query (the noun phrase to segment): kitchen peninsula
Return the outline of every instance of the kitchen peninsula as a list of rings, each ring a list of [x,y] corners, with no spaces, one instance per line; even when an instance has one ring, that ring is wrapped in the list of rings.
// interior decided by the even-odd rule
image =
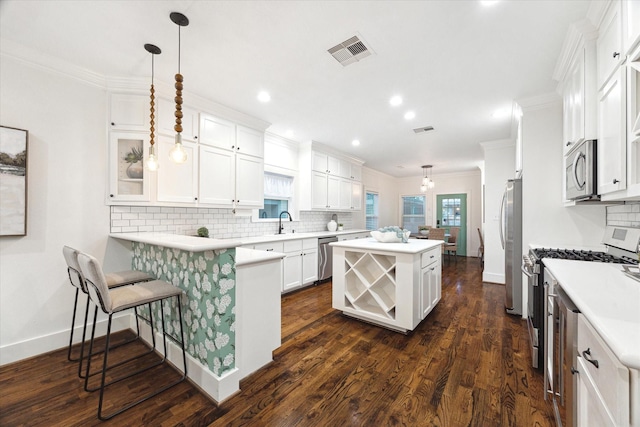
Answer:
[[[132,268],[149,273],[182,289],[186,297],[183,302],[188,377],[217,402],[221,402],[239,390],[239,381],[272,360],[272,352],[281,345],[280,300],[282,276],[282,259],[285,254],[239,248],[241,242],[233,239],[209,239],[183,235],[148,233],[113,233],[114,250],[131,253]],[[168,356],[175,366],[181,366],[181,352],[173,344],[168,350]],[[165,310],[165,323],[169,329],[177,330],[177,320],[171,318],[178,310]],[[154,306],[154,319],[161,319],[159,306]]]
[[[413,330],[433,309],[441,298],[441,245],[445,242],[437,240],[427,240],[409,239],[408,243],[382,243],[371,238],[352,241],[332,242],[333,252],[333,307],[341,311],[346,315],[400,332],[406,333]]]

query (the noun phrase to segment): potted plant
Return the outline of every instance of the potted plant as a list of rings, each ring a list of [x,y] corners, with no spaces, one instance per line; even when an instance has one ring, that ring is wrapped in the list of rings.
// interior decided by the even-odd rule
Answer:
[[[338,231],[342,231],[343,229],[343,225],[344,224],[340,223],[338,225]]]
[[[197,231],[197,235],[200,237],[204,237],[207,238],[209,237],[209,233],[208,228],[204,227],[200,227]]]
[[[142,161],[144,156],[143,149],[134,146],[123,158],[124,161],[129,164],[126,171],[127,176],[132,179],[143,179],[143,170]]]
[[[429,231],[430,227],[425,225],[421,225],[417,227],[420,234],[425,236],[429,234]]]

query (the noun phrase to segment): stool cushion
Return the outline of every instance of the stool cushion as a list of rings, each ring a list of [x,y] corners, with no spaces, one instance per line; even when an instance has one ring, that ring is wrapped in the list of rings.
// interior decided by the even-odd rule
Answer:
[[[144,272],[133,270],[126,270],[124,271],[106,273],[105,276],[106,281],[109,288],[126,285],[132,284],[138,282],[142,282],[152,280],[156,278]]]
[[[167,282],[159,280],[153,280],[153,281],[138,283],[134,285],[118,287],[110,290],[111,304],[111,312],[118,312],[130,308],[173,296],[177,296],[181,294],[182,290]]]

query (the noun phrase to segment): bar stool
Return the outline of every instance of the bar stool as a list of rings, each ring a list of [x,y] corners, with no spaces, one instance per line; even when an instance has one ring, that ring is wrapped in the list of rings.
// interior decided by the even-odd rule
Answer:
[[[84,277],[83,276],[78,261],[79,251],[68,246],[63,246],[63,254],[67,264],[68,275],[71,285],[76,288],[70,335],[67,357],[69,361],[79,361],[78,375],[83,379],[82,370],[87,321],[89,312],[90,300]],[[109,288],[113,288],[153,280],[156,278],[140,271],[128,270],[104,274]],[[77,359],[71,356],[78,300],[80,291],[87,295],[87,304],[86,304],[81,348],[80,355]],[[136,312],[136,325],[139,336],[138,321],[138,316]],[[130,340],[122,344],[134,341]]]
[[[98,307],[108,315],[108,320],[103,364],[101,374],[100,393],[98,409],[98,419],[107,420],[151,398],[183,381],[186,377],[187,371],[181,307],[181,300],[182,290],[165,281],[155,280],[109,289],[106,278],[98,261],[88,254],[80,253],[78,259],[91,300],[96,305],[95,314],[97,314]],[[111,368],[108,364],[110,338],[113,315],[124,310],[141,306],[148,305],[151,315],[151,302],[159,302],[160,308],[164,350],[164,356],[160,361],[113,380],[106,382],[106,371]],[[105,391],[108,386],[134,376],[161,364],[166,362],[167,348],[167,337],[180,346],[183,358],[183,374],[179,379],[107,415],[102,415],[102,409]],[[180,331],[179,339],[167,333],[165,328],[163,300],[168,299],[177,296]],[[88,380],[95,336],[95,322],[93,323],[89,353],[87,360],[87,375],[85,379],[85,387]],[[154,336],[153,319],[150,319],[151,333]]]

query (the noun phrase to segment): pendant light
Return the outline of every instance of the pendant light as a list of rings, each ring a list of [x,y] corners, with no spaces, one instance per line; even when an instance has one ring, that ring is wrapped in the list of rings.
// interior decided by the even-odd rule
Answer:
[[[175,116],[176,120],[174,128],[176,132],[175,143],[169,154],[170,158],[177,163],[184,163],[187,159],[187,155],[182,145],[182,119],[183,115],[182,110],[182,106],[183,100],[182,96],[183,84],[183,77],[180,71],[180,49],[181,45],[180,34],[180,28],[189,24],[188,18],[183,14],[176,12],[171,12],[170,17],[171,21],[178,25],[178,71],[175,77],[175,86],[176,92],[175,101],[176,105]]]
[[[423,172],[423,176],[421,184],[420,189],[421,192],[425,192],[429,189],[430,189],[434,188],[435,184],[433,180],[432,179],[428,177],[428,172],[432,167],[432,165],[424,165],[422,166]]]
[[[144,47],[148,52],[152,54],[152,68],[150,94],[150,142],[149,155],[146,164],[147,169],[151,171],[156,171],[159,167],[158,159],[155,154],[154,140],[155,110],[155,100],[154,77],[154,57],[161,53],[161,49],[152,44],[145,44]]]

